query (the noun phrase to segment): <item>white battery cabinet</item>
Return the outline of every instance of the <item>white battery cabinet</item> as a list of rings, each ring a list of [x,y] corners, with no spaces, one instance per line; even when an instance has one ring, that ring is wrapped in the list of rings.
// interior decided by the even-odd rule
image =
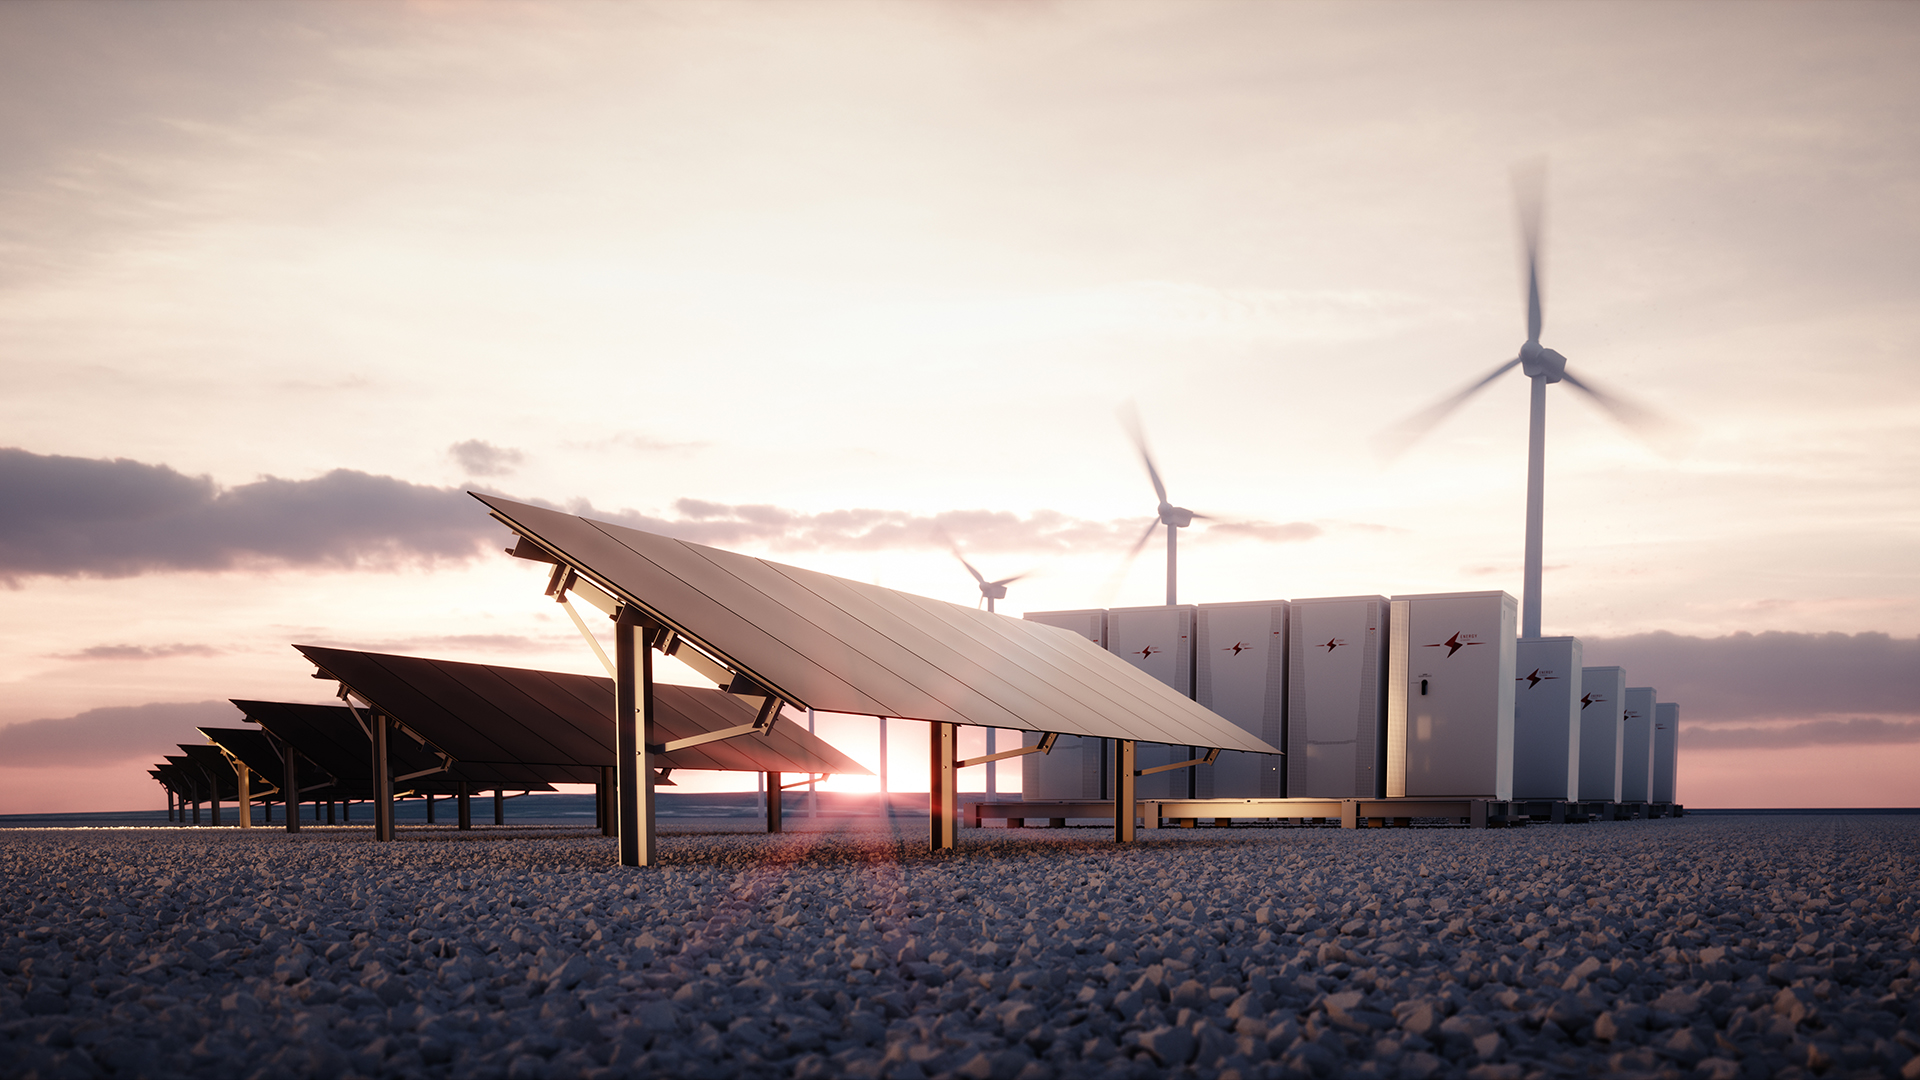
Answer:
[[[1675,703],[1655,703],[1654,719],[1651,790],[1650,802],[1666,804],[1677,803],[1677,736],[1679,721],[1679,705]]]
[[[1285,797],[1378,798],[1384,795],[1389,600],[1378,595],[1296,599],[1289,606]]]
[[[1651,784],[1653,753],[1653,717],[1656,706],[1656,689],[1649,687],[1629,687],[1626,692],[1623,719],[1621,786],[1620,802],[1642,803],[1651,801]]]
[[[1626,676],[1623,668],[1616,666],[1582,667],[1580,709],[1579,800],[1621,802],[1621,771],[1626,697]]]
[[[1283,747],[1287,698],[1288,604],[1284,601],[1201,604],[1195,610],[1195,697],[1199,704],[1275,747]],[[1194,768],[1194,785],[1197,798],[1276,798],[1283,794],[1282,756],[1224,750],[1213,765]]]
[[[1578,800],[1582,677],[1582,644],[1574,637],[1547,637],[1517,640],[1514,687],[1514,734],[1513,797],[1524,800]]]
[[[1022,798],[1026,800],[1092,800],[1106,798],[1106,739],[1062,735],[1048,754],[1031,754],[1021,757]],[[1073,631],[1104,648],[1107,643],[1106,613],[1103,609],[1026,613],[1025,619]],[[1041,736],[1032,732],[1024,732],[1022,746],[1036,746]]]
[[[1195,609],[1192,605],[1160,606],[1111,609],[1107,610],[1107,649],[1188,698],[1194,697],[1194,635]],[[1196,798],[1193,769],[1179,769],[1138,777],[1136,791],[1139,798]],[[1136,767],[1141,770],[1191,759],[1190,747],[1140,742],[1136,747]]]
[[[1390,602],[1386,797],[1461,797],[1506,800],[1513,798],[1514,707],[1517,601],[1502,591],[1394,596]]]

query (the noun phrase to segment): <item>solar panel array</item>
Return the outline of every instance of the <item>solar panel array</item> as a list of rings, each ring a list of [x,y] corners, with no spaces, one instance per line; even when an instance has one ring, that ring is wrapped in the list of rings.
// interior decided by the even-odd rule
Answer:
[[[596,784],[603,768],[615,765],[613,680],[603,677],[300,645],[294,647],[327,674],[452,757],[460,776],[498,775],[481,783],[519,786],[522,780]],[[695,770],[849,774],[868,774],[864,767],[797,725],[780,721],[767,735],[748,735],[652,756],[656,767]],[[655,736],[662,743],[753,723],[760,703],[713,689],[656,684]],[[389,745],[406,745],[404,736]],[[396,765],[398,775],[412,771]]]

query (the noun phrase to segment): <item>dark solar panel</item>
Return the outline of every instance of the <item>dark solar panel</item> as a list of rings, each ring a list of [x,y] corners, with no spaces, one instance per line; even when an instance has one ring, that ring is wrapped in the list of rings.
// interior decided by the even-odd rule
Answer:
[[[534,770],[548,780],[594,784],[602,768],[615,765],[613,681],[603,677],[296,645],[318,668],[455,759],[461,774],[485,768]],[[865,768],[792,722],[781,722],[767,735],[747,735],[653,756],[657,767],[693,770],[868,774]],[[660,684],[656,686],[656,737],[664,742],[753,723],[760,702],[711,689]]]

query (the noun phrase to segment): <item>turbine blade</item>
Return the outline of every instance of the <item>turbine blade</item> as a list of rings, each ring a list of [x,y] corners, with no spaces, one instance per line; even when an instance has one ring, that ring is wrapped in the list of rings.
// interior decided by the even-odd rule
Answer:
[[[1611,417],[1663,453],[1672,453],[1682,432],[1682,425],[1658,411],[1627,398],[1601,389],[1590,381],[1581,379],[1569,372],[1563,372],[1563,381],[1586,395]]]
[[[1410,416],[1382,432],[1375,440],[1377,449],[1383,459],[1389,461],[1396,458],[1421,437],[1485,386],[1520,363],[1520,358],[1516,357],[1498,366],[1485,376],[1467,387],[1432,406]]]
[[[1003,587],[1031,576],[1035,571],[1029,571],[998,580],[990,584]]]
[[[1120,418],[1142,458],[1159,501],[1163,504],[1167,502],[1166,488],[1151,456],[1136,407],[1129,401],[1120,410]]]
[[[1149,523],[1145,531],[1121,562],[1117,565],[1113,574],[1102,589],[1100,605],[1104,607],[1111,606],[1124,583],[1131,566],[1143,548],[1161,526],[1157,518]]]
[[[1546,163],[1543,157],[1518,164],[1513,171],[1513,180],[1522,233],[1527,272],[1527,325],[1529,342],[1539,343],[1543,327],[1543,306],[1541,297],[1539,257]]]

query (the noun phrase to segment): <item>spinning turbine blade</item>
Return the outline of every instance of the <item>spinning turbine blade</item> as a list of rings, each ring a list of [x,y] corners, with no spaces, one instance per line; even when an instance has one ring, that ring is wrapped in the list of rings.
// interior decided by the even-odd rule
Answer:
[[[1521,363],[1517,357],[1498,366],[1485,376],[1462,390],[1423,411],[1413,414],[1378,437],[1377,442],[1382,457],[1389,460],[1397,457],[1416,441],[1488,384]]]
[[[1143,460],[1160,504],[1166,504],[1168,500],[1166,489],[1149,451],[1142,426],[1135,408],[1130,401],[1120,409],[1120,417]]]
[[[1540,286],[1539,259],[1542,210],[1544,198],[1545,166],[1544,158],[1515,166],[1513,178],[1524,243],[1528,282],[1527,319],[1528,341],[1538,344],[1543,328],[1543,309]]]
[[[1146,529],[1130,550],[1125,561],[1129,564],[1139,553],[1160,527],[1160,523],[1157,519],[1147,525]]]
[[[1028,577],[1034,572],[1028,571],[989,583],[991,585],[1003,587]]]
[[[1651,443],[1675,433],[1676,423],[1655,410],[1608,392],[1567,372],[1562,375],[1562,381],[1585,394],[1615,420]]]

